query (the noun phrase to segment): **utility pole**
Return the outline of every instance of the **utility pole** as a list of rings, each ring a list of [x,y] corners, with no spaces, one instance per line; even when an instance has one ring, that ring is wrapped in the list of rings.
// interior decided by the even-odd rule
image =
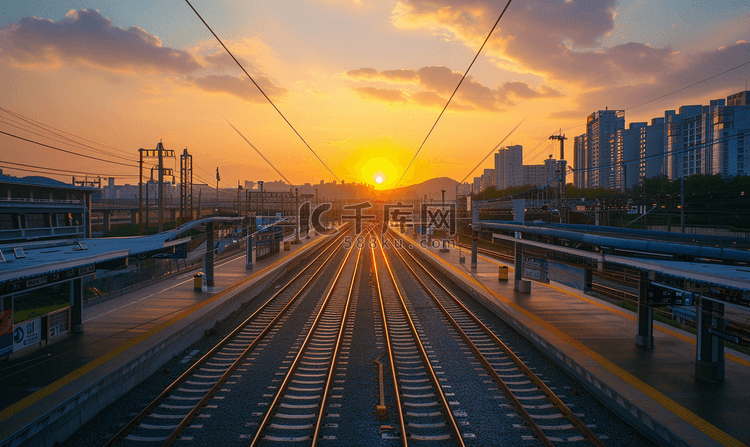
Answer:
[[[144,211],[143,197],[143,149],[139,149],[139,212],[139,223],[141,236],[143,233],[143,209]]]
[[[143,167],[143,158],[158,158],[158,165],[151,168],[151,180],[153,180],[153,169],[156,168],[159,170],[158,175],[159,184],[158,189],[159,224],[159,232],[163,231],[163,178],[165,174],[174,178],[174,173],[172,168],[163,168],[163,157],[175,158],[175,154],[174,150],[167,150],[163,148],[162,142],[158,142],[156,149],[139,149],[140,191],[139,201],[141,202],[141,210],[143,210],[143,177],[142,173]],[[146,203],[146,225],[148,228],[148,203]],[[146,194],[147,197],[146,202],[148,202],[148,183],[146,186],[147,191]],[[142,225],[144,219],[140,219]]]
[[[163,232],[163,196],[164,192],[163,185],[164,172],[163,165],[163,146],[161,141],[157,144],[158,160],[158,227],[158,231],[159,233]]]
[[[560,195],[561,201],[559,209],[561,221],[567,224],[567,208],[565,204],[566,173],[567,168],[567,164],[564,158],[564,141],[567,139],[564,134],[553,135],[548,138],[551,140],[560,140],[560,162],[559,160],[561,174],[560,181]]]
[[[238,213],[237,211],[238,216],[242,216],[242,208],[241,195],[242,187],[238,179],[237,199],[238,205]]]
[[[263,219],[264,211],[263,209],[264,205],[264,181],[258,181],[258,182],[260,189],[260,207],[261,225],[261,229],[264,223]]]
[[[181,199],[180,208],[181,206],[180,212],[183,223],[193,219],[193,180],[192,155],[189,155],[186,147],[180,157],[180,201]]]
[[[219,211],[219,198],[218,200],[219,192],[219,184],[220,178],[219,169],[217,166],[216,171],[216,215],[218,215]]]

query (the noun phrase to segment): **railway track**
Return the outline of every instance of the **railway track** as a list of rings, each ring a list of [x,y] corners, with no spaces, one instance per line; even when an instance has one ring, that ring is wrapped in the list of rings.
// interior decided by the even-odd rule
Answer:
[[[386,339],[387,353],[394,385],[401,443],[404,447],[411,441],[451,441],[451,445],[463,446],[464,444],[458,425],[410,313],[403,295],[397,284],[393,269],[386,255],[382,244],[378,244],[380,263],[375,246],[371,248],[383,327]]]
[[[110,446],[176,445],[183,446],[226,445],[272,446],[289,445],[321,446],[380,445],[387,447],[418,445],[443,446],[595,444],[604,444],[555,393],[557,381],[547,384],[501,338],[507,335],[490,314],[484,313],[454,285],[428,269],[418,257],[390,242],[391,250],[382,244],[382,237],[367,229],[364,243],[347,244],[343,234],[297,273],[257,299],[246,320],[197,361],[106,444]]]
[[[351,246],[336,274],[332,286],[321,304],[320,309],[314,319],[308,332],[275,395],[250,445],[255,446],[263,444],[290,442],[308,442],[312,445],[317,445],[327,402],[331,394],[335,372],[344,337],[344,331],[349,314],[350,305],[353,299],[355,282],[360,264],[362,250]],[[355,263],[347,262],[355,250]]]
[[[207,409],[216,407],[208,404],[235,375],[245,361],[284,321],[284,317],[294,309],[300,299],[343,246],[344,232],[301,271],[275,293],[248,318],[189,368],[107,442],[106,446],[125,445],[142,445],[143,441],[153,444],[172,445],[200,413]],[[201,428],[202,424],[194,424],[192,428]]]
[[[601,446],[605,445],[594,433],[528,366],[453,293],[421,262],[407,250],[392,250],[405,268],[400,270],[406,274],[407,270],[430,297],[486,370],[524,421],[535,438],[548,447],[560,442],[589,441],[592,445]]]

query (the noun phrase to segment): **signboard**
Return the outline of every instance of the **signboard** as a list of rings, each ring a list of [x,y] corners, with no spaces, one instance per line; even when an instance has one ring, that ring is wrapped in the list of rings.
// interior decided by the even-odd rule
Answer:
[[[13,333],[13,351],[15,352],[38,343],[41,341],[41,318],[27,321],[15,326]]]
[[[706,331],[710,334],[731,342],[739,345],[744,344],[742,339],[738,336],[709,326],[710,327],[706,327]]]
[[[523,263],[523,276],[530,279],[542,282],[548,282],[548,271],[547,260],[545,259],[529,257],[524,256]]]
[[[9,356],[13,351],[13,309],[9,309],[4,311],[0,312],[0,358]]]
[[[694,295],[691,293],[686,293],[656,286],[650,285],[648,289],[645,304],[652,307],[671,306],[689,306],[693,304],[693,299]]]
[[[68,330],[68,320],[69,310],[56,313],[49,316],[49,339],[60,335],[67,334]]]

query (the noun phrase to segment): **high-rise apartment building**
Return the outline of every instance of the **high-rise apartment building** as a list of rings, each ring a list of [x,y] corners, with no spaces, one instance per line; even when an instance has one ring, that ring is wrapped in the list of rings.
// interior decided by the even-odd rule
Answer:
[[[613,170],[612,175],[615,188],[623,192],[638,183],[639,179],[640,149],[639,145],[641,130],[648,125],[644,122],[631,123],[627,129],[617,129],[613,135]]]
[[[573,147],[574,161],[573,166],[574,170],[573,175],[573,185],[577,188],[586,188],[588,177],[587,175],[589,167],[587,163],[588,158],[587,153],[587,142],[586,133],[573,138]]]
[[[587,174],[587,182],[586,187],[591,188],[601,187],[610,188],[615,188],[614,149],[614,143],[613,134],[619,129],[625,128],[624,110],[608,110],[593,112],[587,119],[586,136],[586,158],[585,162]]]
[[[482,177],[482,185],[483,189],[487,189],[487,188],[495,186],[495,170],[493,169],[484,169],[484,171]]]
[[[521,186],[523,184],[523,149],[521,145],[512,145],[514,146],[501,147],[495,155],[495,173],[494,186],[499,190],[514,186]]]
[[[665,131],[665,118],[654,118],[648,126],[639,128],[640,132],[638,144],[639,148],[638,182],[641,183],[648,178],[653,178],[658,176],[664,174],[664,144],[666,136]]]
[[[712,124],[712,132],[710,146],[710,173],[730,177],[750,174],[750,166],[747,162],[745,149],[750,146],[746,144],[750,139],[750,107],[747,103],[748,92],[744,91],[727,97],[727,102],[734,105],[719,105],[710,109],[708,118]]]
[[[680,106],[678,114],[668,110],[665,115],[667,134],[665,149],[666,171],[668,177],[673,180],[685,176],[696,174],[705,174],[710,172],[709,162],[710,158],[708,153],[710,149],[708,142],[711,133],[709,129],[711,125],[708,115],[708,107],[698,105]]]

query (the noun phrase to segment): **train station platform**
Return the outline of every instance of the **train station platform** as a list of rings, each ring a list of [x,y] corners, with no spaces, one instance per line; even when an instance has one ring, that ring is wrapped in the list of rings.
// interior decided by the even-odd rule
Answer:
[[[703,382],[695,378],[696,336],[689,332],[654,321],[654,349],[646,349],[636,345],[637,324],[634,313],[561,284],[532,282],[530,293],[514,291],[513,265],[479,254],[476,269],[471,269],[471,249],[455,247],[446,253],[424,244],[420,249],[426,260],[443,271],[472,295],[480,300],[580,381],[590,391],[628,420],[663,445],[718,446],[740,446],[750,444],[750,425],[746,422],[750,411],[750,356],[725,348],[725,380],[718,383]],[[509,281],[500,281],[498,275],[500,265],[510,267]],[[412,246],[420,247],[418,242],[404,236]],[[460,255],[465,257],[464,263],[460,263]]]
[[[214,268],[214,286],[195,291],[194,276],[199,270],[187,271],[100,303],[83,308],[83,333],[69,335],[62,340],[0,364],[0,446],[27,444],[49,446],[64,440],[89,419],[150,375],[162,365],[200,339],[206,330],[238,308],[242,302],[252,298],[319,248],[330,236],[321,235],[303,239],[299,245],[291,244],[290,249],[254,262],[251,270],[247,270],[245,250],[216,260]]]

